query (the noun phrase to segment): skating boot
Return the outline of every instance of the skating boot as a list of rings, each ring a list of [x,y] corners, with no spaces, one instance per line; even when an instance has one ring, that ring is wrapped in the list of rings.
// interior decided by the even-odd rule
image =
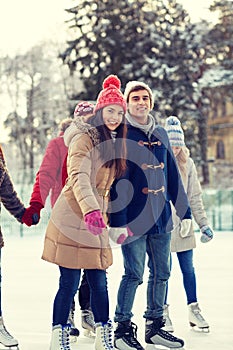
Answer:
[[[2,344],[6,347],[13,350],[14,349],[18,349],[18,342],[7,330],[4,324],[3,319],[4,318],[0,317],[0,344]]]
[[[165,326],[163,327],[163,331],[164,330],[168,332],[174,332],[174,328],[173,327],[172,322],[169,315],[169,305],[167,304],[165,304],[163,308],[163,317],[165,322]]]
[[[70,336],[70,327],[68,326],[57,325],[53,327],[52,334],[51,342],[50,346],[50,350],[71,350],[70,345],[69,334]]]
[[[191,327],[195,327],[195,326],[202,330],[206,332],[209,332],[209,325],[200,313],[201,311],[197,302],[195,302],[188,305],[188,312],[189,322]]]
[[[115,349],[126,350],[144,350],[144,349],[137,339],[137,325],[130,321],[125,321],[123,322],[119,322],[117,327],[114,333],[114,343]]]
[[[84,329],[84,335],[88,337],[95,337],[95,323],[93,314],[91,310],[89,309],[85,310],[82,310],[81,321],[82,328]]]
[[[97,323],[95,328],[96,332],[95,345],[95,350],[113,350],[114,348],[112,342],[112,324],[110,320],[106,323]]]
[[[164,346],[170,348],[179,348],[183,347],[184,343],[184,341],[174,336],[169,332],[166,331],[162,329],[165,323],[162,317],[152,320],[146,320],[146,325],[145,340],[147,344],[151,344]]]
[[[70,340],[71,342],[75,342],[80,333],[78,329],[76,327],[74,321],[74,319],[75,305],[73,301],[70,311],[68,321],[67,323],[70,324]]]

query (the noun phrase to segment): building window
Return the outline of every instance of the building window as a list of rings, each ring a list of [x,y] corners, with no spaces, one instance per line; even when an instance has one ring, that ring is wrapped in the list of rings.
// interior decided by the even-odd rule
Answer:
[[[217,153],[216,158],[219,159],[225,159],[225,149],[223,141],[219,140],[221,141],[218,141],[217,146]]]

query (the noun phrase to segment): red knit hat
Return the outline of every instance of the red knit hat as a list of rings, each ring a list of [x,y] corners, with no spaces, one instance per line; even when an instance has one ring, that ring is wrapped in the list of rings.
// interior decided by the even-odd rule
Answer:
[[[121,91],[120,92],[121,82],[119,79],[116,75],[109,75],[103,82],[103,89],[99,94],[97,100],[97,101],[94,112],[95,112],[109,105],[116,104],[121,106],[124,110],[124,112],[126,112],[127,106],[126,101]]]
[[[76,106],[74,112],[74,117],[83,116],[87,116],[85,115],[92,114],[94,111],[94,105],[91,103],[87,101],[80,101]]]

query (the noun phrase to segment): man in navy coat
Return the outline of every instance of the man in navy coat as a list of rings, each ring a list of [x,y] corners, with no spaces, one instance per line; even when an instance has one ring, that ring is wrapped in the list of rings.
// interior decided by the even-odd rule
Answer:
[[[171,348],[177,348],[185,345],[182,340],[163,330],[164,323],[163,316],[163,308],[166,284],[170,274],[170,266],[169,262],[171,231],[173,227],[170,202],[174,205],[178,216],[181,217],[183,229],[190,224],[191,212],[188,201],[165,129],[158,125],[150,112],[153,108],[154,102],[152,91],[147,84],[137,81],[130,81],[126,86],[124,94],[128,105],[128,110],[126,116],[128,129],[127,138],[127,159],[128,167],[124,176],[114,182],[111,191],[110,224],[110,237],[128,236],[121,247],[124,261],[124,273],[119,287],[114,320],[117,324],[114,339],[114,347],[121,350],[130,349],[144,349],[137,339],[137,326],[130,320],[133,316],[132,309],[137,288],[143,281],[146,254],[148,258],[149,274],[147,292],[147,306],[143,316],[146,320],[145,341],[148,344],[162,345]]]

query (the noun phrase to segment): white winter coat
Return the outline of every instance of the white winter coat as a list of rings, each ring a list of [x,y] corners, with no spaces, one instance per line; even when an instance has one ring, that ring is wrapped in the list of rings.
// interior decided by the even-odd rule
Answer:
[[[193,218],[196,222],[200,228],[205,225],[208,225],[208,221],[204,207],[202,199],[202,192],[200,182],[199,183],[196,167],[192,159],[188,157],[187,166],[187,177],[182,176],[183,184],[189,200],[192,212]],[[186,237],[181,237],[180,233],[180,229],[181,221],[177,216],[174,209],[173,207],[173,218],[174,228],[172,232],[171,239],[171,252],[179,252],[188,250],[192,249],[196,247],[196,241],[193,227],[193,223],[190,230],[185,236]]]

